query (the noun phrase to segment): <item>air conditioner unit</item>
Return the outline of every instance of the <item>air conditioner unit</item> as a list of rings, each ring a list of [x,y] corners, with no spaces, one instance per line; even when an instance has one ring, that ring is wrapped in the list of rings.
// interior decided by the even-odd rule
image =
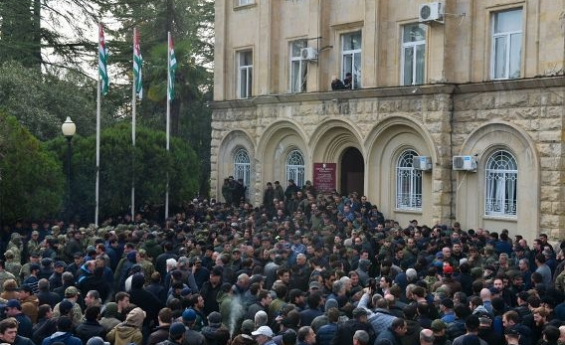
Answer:
[[[453,157],[452,166],[453,170],[472,171],[476,171],[477,167],[477,163],[474,158],[475,157],[469,156],[455,156]]]
[[[317,59],[317,52],[315,48],[311,47],[306,47],[308,48],[302,48],[300,52],[300,53],[302,60],[306,60],[308,61]]]
[[[444,10],[442,2],[431,2],[429,3],[421,4],[419,8],[419,21],[424,23],[434,21],[439,22],[443,22],[444,16]]]
[[[431,157],[427,156],[414,156],[413,159],[413,168],[417,170],[419,170],[428,171],[432,169],[432,164]]]

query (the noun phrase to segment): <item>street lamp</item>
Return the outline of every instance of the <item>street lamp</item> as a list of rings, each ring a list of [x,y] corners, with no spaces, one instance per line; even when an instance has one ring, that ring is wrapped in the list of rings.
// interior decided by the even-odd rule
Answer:
[[[76,126],[69,116],[65,121],[61,127],[63,135],[66,137],[67,141],[67,200],[66,204],[67,222],[67,226],[69,225],[70,221],[71,214],[70,210],[71,206],[71,170],[72,150],[71,141],[76,132]]]

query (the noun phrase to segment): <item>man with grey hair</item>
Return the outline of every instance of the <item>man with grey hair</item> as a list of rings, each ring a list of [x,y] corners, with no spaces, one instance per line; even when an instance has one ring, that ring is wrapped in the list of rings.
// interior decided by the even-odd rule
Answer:
[[[432,330],[428,329],[422,329],[420,332],[420,345],[433,345],[435,338]]]
[[[368,345],[369,341],[369,336],[367,332],[363,330],[358,330],[354,333],[353,338],[353,345]]]

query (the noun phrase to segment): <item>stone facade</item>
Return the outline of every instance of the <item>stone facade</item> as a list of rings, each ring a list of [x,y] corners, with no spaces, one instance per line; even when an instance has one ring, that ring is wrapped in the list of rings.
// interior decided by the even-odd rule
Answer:
[[[341,179],[340,165],[348,148],[356,148],[363,157],[363,192],[387,217],[399,220],[402,225],[415,218],[422,224],[450,224],[457,219],[466,228],[482,227],[494,231],[509,229],[512,234],[520,234],[530,241],[542,232],[555,239],[563,237],[565,226],[565,203],[564,118],[565,80],[562,75],[565,49],[561,15],[565,1],[501,1],[496,6],[487,1],[447,0],[445,23],[430,23],[426,28],[425,79],[420,85],[401,86],[400,38],[403,25],[418,21],[418,7],[425,1],[391,0],[262,0],[250,5],[237,6],[238,1],[218,0],[216,6],[215,101],[213,105],[211,194],[219,197],[223,178],[234,174],[234,153],[243,148],[250,157],[248,199],[259,204],[266,181],[286,181],[286,156],[293,150],[299,150],[305,159],[305,179],[313,179],[313,163],[338,163],[337,179]],[[495,13],[517,8],[523,10],[520,78],[491,81],[491,19]],[[487,215],[485,211],[486,167],[488,158],[498,149],[509,151],[518,165],[516,215]],[[396,167],[400,153],[413,149],[418,155],[431,157],[433,168],[421,174],[421,206],[414,209],[398,208]],[[349,91],[330,91],[330,75],[339,75],[341,65],[340,36],[353,30],[361,30],[363,39],[361,66],[362,88]],[[315,37],[319,53],[318,62],[307,62],[306,92],[289,93],[289,41]],[[253,50],[253,83],[251,97],[238,100],[238,51]],[[452,170],[452,157],[472,155],[478,164],[475,172]]]

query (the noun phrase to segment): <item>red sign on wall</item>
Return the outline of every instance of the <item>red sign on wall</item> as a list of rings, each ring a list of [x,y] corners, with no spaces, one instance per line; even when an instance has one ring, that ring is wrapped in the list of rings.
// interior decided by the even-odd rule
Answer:
[[[332,192],[336,187],[336,173],[337,163],[314,163],[314,179],[313,183],[317,191],[322,192]]]

